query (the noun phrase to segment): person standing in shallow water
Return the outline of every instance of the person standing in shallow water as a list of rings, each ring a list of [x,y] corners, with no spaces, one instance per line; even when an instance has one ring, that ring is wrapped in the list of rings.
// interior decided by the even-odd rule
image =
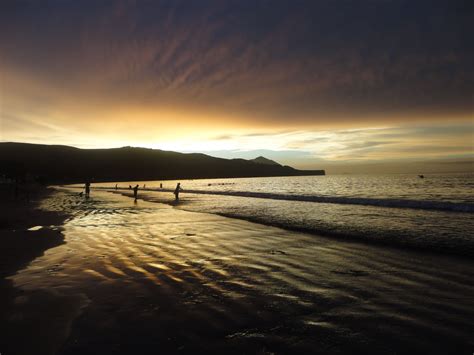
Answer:
[[[175,198],[175,200],[179,200],[179,194],[181,190],[182,192],[182,188],[180,187],[180,183],[178,183],[174,192]]]
[[[134,193],[134,197],[135,201],[137,201],[138,191],[139,185],[137,184],[133,189]]]
[[[85,184],[85,196],[88,197],[89,197],[90,193],[90,185],[91,185],[89,181],[88,180]]]

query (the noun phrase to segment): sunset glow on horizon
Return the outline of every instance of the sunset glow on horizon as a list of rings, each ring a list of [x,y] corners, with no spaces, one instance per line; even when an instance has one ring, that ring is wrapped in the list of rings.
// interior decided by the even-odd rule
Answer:
[[[76,1],[5,1],[0,4],[0,141],[71,145],[82,148],[102,148],[132,146],[187,152],[200,152],[226,158],[247,158],[260,152],[282,163],[303,168],[322,168],[338,163],[405,162],[441,159],[471,161],[474,157],[474,69],[474,46],[471,38],[473,18],[471,6],[440,1],[350,2],[303,1],[241,2],[212,1],[140,2],[123,0],[114,2]]]

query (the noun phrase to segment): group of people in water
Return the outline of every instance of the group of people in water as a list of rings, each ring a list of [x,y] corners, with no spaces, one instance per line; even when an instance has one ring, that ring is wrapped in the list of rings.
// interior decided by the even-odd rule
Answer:
[[[129,189],[133,190],[134,201],[136,202],[138,198],[139,183],[137,185],[133,187],[129,184]],[[177,185],[173,193],[175,196],[175,200],[178,201],[180,192],[184,190],[181,187],[180,183],[177,183]],[[90,190],[91,184],[88,180],[84,187],[85,191],[85,196],[87,199],[90,195]],[[115,190],[118,190],[118,184],[115,185]],[[160,183],[160,189],[164,188],[163,187],[162,183]],[[145,189],[147,184],[143,184],[143,189]],[[82,196],[84,192],[82,192],[78,195]]]
[[[138,198],[139,183],[134,187],[130,186],[129,184],[129,189],[133,190],[134,201],[136,202]],[[180,192],[184,190],[181,188],[180,183],[177,183],[175,190],[174,189],[175,200],[178,201]],[[91,184],[88,180],[85,184],[85,195],[87,199],[90,195],[90,188]],[[423,179],[425,175],[419,174],[418,177]],[[115,185],[115,190],[119,189],[118,188],[118,184]],[[164,188],[163,187],[162,183],[160,183],[160,189]],[[145,189],[147,184],[143,184],[143,189]],[[81,191],[80,196],[84,195]],[[209,187],[212,184],[208,184]]]

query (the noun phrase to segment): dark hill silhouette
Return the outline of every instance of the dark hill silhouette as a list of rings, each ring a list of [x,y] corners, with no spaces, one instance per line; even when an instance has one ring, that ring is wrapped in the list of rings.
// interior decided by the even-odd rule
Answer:
[[[280,164],[274,161],[269,159],[262,156],[260,156],[254,159],[249,160],[249,161],[260,164],[273,165],[281,166]]]
[[[90,179],[97,181],[159,180],[172,179],[202,178],[249,177],[310,175],[324,175],[324,170],[304,171],[287,166],[264,164],[242,159],[226,159],[211,157],[204,154],[196,153],[187,154],[153,149],[126,147],[110,149],[81,149],[67,146],[55,145],[45,145],[21,143],[0,143],[0,175],[5,175],[11,177],[21,177],[28,175],[39,177],[46,183],[80,182]]]

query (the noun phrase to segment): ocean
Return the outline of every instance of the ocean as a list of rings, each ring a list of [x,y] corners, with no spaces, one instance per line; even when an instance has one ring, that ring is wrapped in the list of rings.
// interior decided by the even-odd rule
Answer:
[[[154,202],[172,204],[177,208],[189,211],[204,212],[252,221],[258,223],[342,239],[351,240],[468,256],[474,256],[474,192],[474,173],[448,174],[427,174],[424,179],[412,174],[362,175],[337,175],[290,177],[278,177],[163,181],[117,182],[119,191],[128,190],[129,185],[140,184],[139,197]],[[177,182],[181,183],[182,191],[179,203],[175,203],[173,193]],[[115,183],[96,183],[94,188],[114,189]]]
[[[16,347],[24,345],[42,353],[54,346],[64,354],[86,353],[91,349],[104,354],[138,353],[152,354],[158,349],[165,353],[282,353],[286,354],[327,353],[401,354],[418,352],[427,354],[470,353],[474,347],[472,325],[474,317],[472,198],[471,193],[472,175],[451,174],[447,175],[426,175],[425,180],[411,175],[289,177],[180,181],[183,191],[178,202],[172,193],[178,181],[141,181],[137,202],[128,187],[139,182],[111,183],[93,184],[89,199],[77,194],[84,186],[58,187],[38,205],[41,210],[64,213],[67,218],[60,226],[43,220],[25,232],[35,241],[52,232],[59,232],[65,242],[49,249],[9,278],[18,292],[7,306],[13,330],[19,329]],[[24,343],[24,329],[46,329],[42,332],[31,331],[30,342]]]

